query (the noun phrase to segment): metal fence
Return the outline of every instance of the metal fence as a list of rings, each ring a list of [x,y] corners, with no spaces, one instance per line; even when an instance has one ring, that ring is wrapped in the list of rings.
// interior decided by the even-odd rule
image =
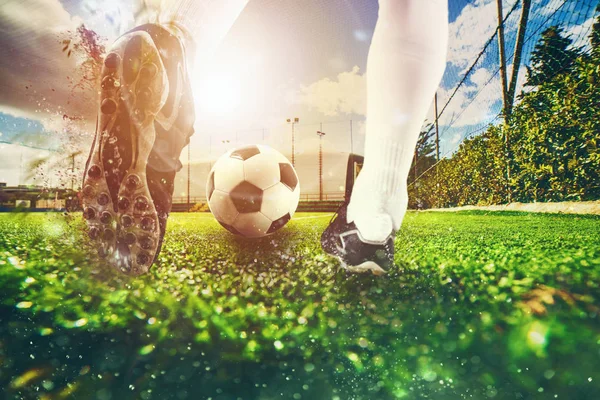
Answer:
[[[186,196],[173,197],[173,204],[188,204],[207,203],[207,200],[205,196],[198,196],[190,197],[188,203],[188,197]],[[322,201],[344,201],[344,192],[330,192],[328,193],[323,193]],[[300,202],[321,201],[319,193],[301,193],[300,198]]]

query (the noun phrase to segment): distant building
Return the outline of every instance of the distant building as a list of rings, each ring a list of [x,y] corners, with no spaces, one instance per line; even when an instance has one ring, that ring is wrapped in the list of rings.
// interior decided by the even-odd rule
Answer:
[[[55,210],[59,209],[76,210],[80,209],[79,193],[68,189],[56,188],[48,188],[37,185],[29,185],[7,186],[5,182],[0,182],[0,211],[9,211],[17,208],[21,209],[40,210]]]

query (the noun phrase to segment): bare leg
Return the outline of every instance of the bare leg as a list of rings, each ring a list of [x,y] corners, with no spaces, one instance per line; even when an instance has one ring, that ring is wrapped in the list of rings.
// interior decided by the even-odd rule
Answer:
[[[380,0],[379,16],[369,52],[367,66],[367,110],[365,156],[365,163],[354,187],[348,210],[348,221],[354,221],[362,235],[368,240],[383,241],[392,231],[400,228],[408,203],[406,183],[420,129],[445,69],[448,37],[448,9],[447,0]]]

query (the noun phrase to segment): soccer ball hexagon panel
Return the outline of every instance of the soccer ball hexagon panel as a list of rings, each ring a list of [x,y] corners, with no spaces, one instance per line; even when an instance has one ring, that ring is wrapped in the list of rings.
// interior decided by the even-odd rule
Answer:
[[[263,145],[250,145],[231,150],[220,157],[212,168],[207,181],[206,190],[209,207],[213,215],[222,226],[232,233],[248,237],[262,237],[273,233],[284,226],[292,217],[298,205],[300,194],[300,185],[296,171],[287,158],[273,148]]]

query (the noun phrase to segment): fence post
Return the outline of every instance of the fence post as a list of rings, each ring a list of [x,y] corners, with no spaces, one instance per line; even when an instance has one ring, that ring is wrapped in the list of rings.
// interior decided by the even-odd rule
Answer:
[[[417,168],[418,157],[417,148],[415,148],[414,155],[414,178],[413,185],[415,188],[415,198],[417,209],[419,209],[418,191],[417,180],[418,179]]]
[[[190,191],[191,171],[191,165],[190,161],[191,157],[190,155],[191,151],[190,149],[191,147],[191,143],[188,143],[187,154],[188,161],[187,159],[188,164],[187,173],[187,199],[188,211],[189,213],[190,201]]]
[[[437,206],[437,200],[440,196],[439,189],[440,186],[439,181],[439,176],[438,165],[440,160],[439,137],[439,121],[438,106],[438,102],[437,89],[434,98],[434,102],[435,124],[435,131],[436,137],[435,135],[436,149],[436,189],[436,208]]]

